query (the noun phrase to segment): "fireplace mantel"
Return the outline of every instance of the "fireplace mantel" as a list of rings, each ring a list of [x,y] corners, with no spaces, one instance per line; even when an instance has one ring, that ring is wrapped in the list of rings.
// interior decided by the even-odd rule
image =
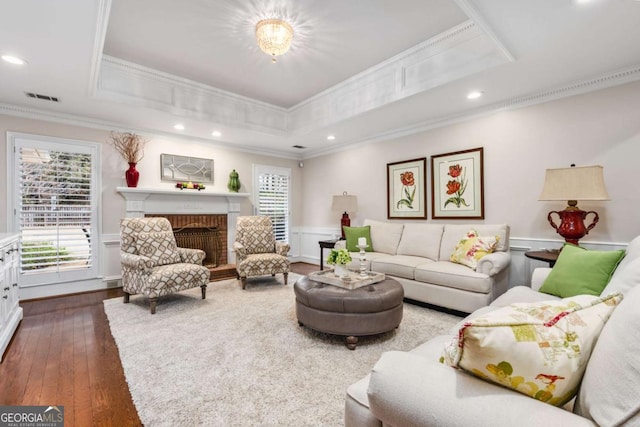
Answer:
[[[204,190],[197,190],[185,189],[181,190],[176,188],[172,189],[160,189],[132,187],[116,187],[116,191],[120,193],[127,200],[145,200],[150,196],[155,194],[179,197],[202,197],[206,198],[213,197],[226,197],[230,202],[243,199],[249,197],[250,193],[215,192]]]
[[[242,202],[249,198],[250,193],[215,192],[204,190],[199,191],[188,189],[183,190],[177,189],[167,189],[116,187],[116,191],[126,200],[126,217],[143,217],[147,214],[227,214],[227,220],[228,258],[231,262],[235,262],[235,257],[231,250],[235,237],[236,220],[239,215]]]

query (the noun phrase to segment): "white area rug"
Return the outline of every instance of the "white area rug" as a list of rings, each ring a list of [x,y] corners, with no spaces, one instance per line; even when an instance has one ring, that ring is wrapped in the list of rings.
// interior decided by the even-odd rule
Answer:
[[[206,300],[200,299],[200,288],[161,298],[155,315],[150,315],[147,299],[132,295],[130,304],[123,304],[122,298],[106,300],[104,305],[120,355],[133,400],[143,423],[148,427],[165,426],[251,426],[255,425],[310,426],[343,426],[345,389],[367,374],[385,350],[408,350],[436,335],[444,333],[458,321],[458,317],[405,303],[403,321],[397,330],[377,337],[361,338],[355,351],[347,350],[342,338],[314,332],[305,327],[299,327],[295,315],[295,299],[292,286],[298,276],[290,274],[288,287],[272,277],[248,279],[247,289],[243,291],[236,279],[209,284]]]

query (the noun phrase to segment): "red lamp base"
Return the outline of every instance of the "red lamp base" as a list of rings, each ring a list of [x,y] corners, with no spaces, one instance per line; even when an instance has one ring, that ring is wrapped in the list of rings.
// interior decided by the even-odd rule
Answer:
[[[350,226],[350,220],[349,216],[347,212],[344,212],[341,219],[341,237],[344,241],[345,237],[344,232],[344,228],[345,226],[348,227]]]
[[[569,201],[569,205],[564,211],[551,211],[548,215],[548,220],[552,227],[564,238],[566,242],[578,245],[578,241],[588,233],[599,222],[599,217],[597,213],[593,211],[583,211],[578,208],[576,201]],[[586,226],[584,222],[588,214],[593,214],[594,216],[590,225]],[[556,214],[560,220],[560,224],[556,225],[553,220],[552,214]]]

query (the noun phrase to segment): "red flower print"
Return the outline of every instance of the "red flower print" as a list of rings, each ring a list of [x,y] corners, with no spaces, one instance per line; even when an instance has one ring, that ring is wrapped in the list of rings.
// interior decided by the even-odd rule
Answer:
[[[415,184],[413,172],[405,172],[400,174],[400,178],[404,186],[412,186]]]
[[[455,164],[457,165],[449,166],[449,171],[448,176],[449,174],[452,178],[456,178],[461,175],[462,169],[462,168],[459,164]]]
[[[451,195],[452,194],[456,193],[460,188],[460,182],[453,180],[455,181],[448,181],[447,186],[447,194]]]

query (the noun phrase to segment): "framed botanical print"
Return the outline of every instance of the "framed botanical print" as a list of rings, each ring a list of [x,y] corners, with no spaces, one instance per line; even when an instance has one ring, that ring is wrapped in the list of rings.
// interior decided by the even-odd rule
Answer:
[[[483,148],[472,149],[431,156],[432,193],[432,219],[484,219],[483,178]]]
[[[427,215],[426,200],[426,158],[415,159],[387,164],[387,218],[392,219],[426,219]]]

